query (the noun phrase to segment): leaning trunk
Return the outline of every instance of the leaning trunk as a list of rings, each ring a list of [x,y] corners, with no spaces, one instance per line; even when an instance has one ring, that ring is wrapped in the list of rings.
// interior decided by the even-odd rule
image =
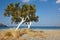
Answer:
[[[22,19],[22,20],[18,25],[16,29],[17,31],[18,29],[22,24],[24,21],[24,19]]]
[[[30,27],[32,23],[33,22],[29,22],[28,25],[28,29],[30,29]]]

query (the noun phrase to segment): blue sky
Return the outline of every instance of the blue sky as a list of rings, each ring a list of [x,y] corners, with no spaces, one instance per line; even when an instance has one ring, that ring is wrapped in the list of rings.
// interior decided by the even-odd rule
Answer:
[[[36,13],[39,17],[39,22],[35,23],[34,21],[32,24],[32,26],[60,26],[60,0],[0,0],[0,23],[2,23],[6,25],[11,26],[11,25],[15,26],[17,24],[11,24],[11,18],[9,17],[4,17],[3,13],[4,15],[4,10],[7,6],[8,4],[14,2],[12,3],[20,2],[21,4],[25,2],[31,4],[35,4],[36,6],[36,11],[37,9]],[[25,24],[24,23],[24,25],[25,25]]]

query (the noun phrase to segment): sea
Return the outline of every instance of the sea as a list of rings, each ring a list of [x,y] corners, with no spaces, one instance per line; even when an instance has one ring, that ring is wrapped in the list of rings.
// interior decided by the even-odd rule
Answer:
[[[55,30],[60,30],[60,26],[31,26],[30,29],[44,29]],[[4,26],[6,27],[2,26],[4,27],[0,26],[0,31],[2,29],[6,29],[15,28],[18,26],[6,26],[8,27]],[[20,26],[19,29],[22,28],[27,28],[27,26]]]

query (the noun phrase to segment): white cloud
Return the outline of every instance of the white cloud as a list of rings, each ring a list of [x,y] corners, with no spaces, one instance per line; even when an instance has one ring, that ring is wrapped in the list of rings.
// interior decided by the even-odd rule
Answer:
[[[49,0],[41,0],[39,1],[47,2]]]
[[[30,0],[22,0],[22,2],[30,2]]]
[[[22,0],[22,2],[27,2],[34,1],[38,1],[47,2],[49,0]]]
[[[60,3],[60,0],[57,0],[56,3]]]

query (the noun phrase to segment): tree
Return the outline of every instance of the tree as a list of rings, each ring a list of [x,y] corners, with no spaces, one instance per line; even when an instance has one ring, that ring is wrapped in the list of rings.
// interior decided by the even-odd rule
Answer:
[[[17,30],[19,28],[19,26],[21,26],[21,24],[26,23],[28,25],[28,28],[30,28],[32,22],[38,22],[38,16],[36,16],[35,12],[36,12],[36,8],[35,5],[32,5],[32,4],[23,4],[22,6],[20,6],[20,3],[15,3],[15,4],[12,3],[7,6],[7,8],[5,9],[5,13],[4,14],[5,16],[10,17],[11,16],[12,17],[11,20],[12,20],[12,23],[16,23],[16,24],[19,23],[16,29]],[[19,22],[20,22],[20,23]]]

